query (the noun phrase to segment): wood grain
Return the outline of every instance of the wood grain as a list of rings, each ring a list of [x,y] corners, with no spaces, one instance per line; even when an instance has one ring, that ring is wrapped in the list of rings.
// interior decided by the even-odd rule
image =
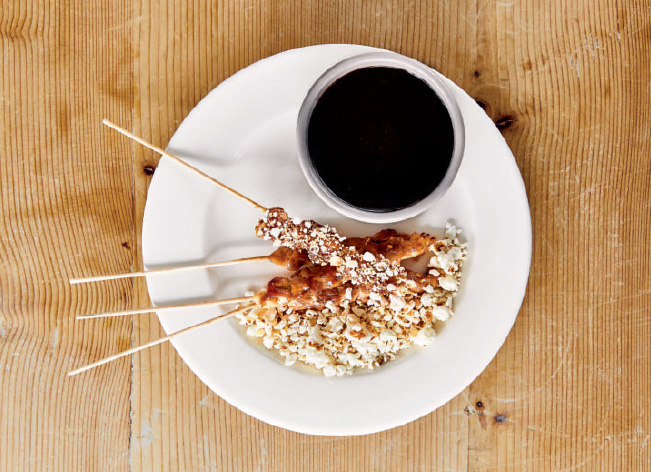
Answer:
[[[131,320],[79,324],[74,321],[75,313],[130,307],[134,291],[129,283],[112,283],[97,287],[70,288],[67,277],[102,270],[129,270],[133,260],[132,177],[128,147],[104,133],[97,117],[108,113],[129,124],[132,104],[132,53],[130,37],[120,30],[131,14],[125,4],[98,4],[91,13],[68,6],[50,3],[3,2],[0,23],[3,65],[0,75],[0,182],[2,203],[0,231],[0,440],[0,470],[89,470],[100,465],[103,469],[128,470],[129,426],[130,362],[126,360],[71,382],[64,374],[78,364],[130,345]]]
[[[139,0],[132,2],[3,2],[0,11],[1,68],[0,82],[0,471],[132,470],[267,471],[305,470],[436,471],[538,470],[547,471],[651,470],[651,380],[649,373],[651,322],[651,192],[651,6],[642,1],[398,1],[198,0],[190,2]],[[499,127],[513,151],[526,185],[533,219],[534,249],[527,295],[515,325],[497,357],[470,387],[437,411],[401,428],[362,437],[338,438],[306,436],[267,425],[236,410],[208,390],[166,344],[69,380],[66,371],[164,334],[154,317],[74,323],[75,314],[134,308],[149,304],[143,281],[112,281],[100,285],[69,287],[68,277],[141,269],[139,238],[148,185],[159,158],[99,124],[104,116],[163,147],[194,105],[222,80],[259,59],[290,48],[334,42],[356,43],[391,49],[416,58],[442,71],[475,98]]]

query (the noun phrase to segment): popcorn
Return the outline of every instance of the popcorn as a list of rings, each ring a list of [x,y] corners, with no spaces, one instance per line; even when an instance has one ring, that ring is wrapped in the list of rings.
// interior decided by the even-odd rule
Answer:
[[[260,338],[265,348],[276,350],[288,367],[299,362],[318,368],[326,377],[350,375],[361,369],[373,369],[395,358],[398,352],[414,345],[427,346],[435,340],[436,334],[434,323],[447,321],[453,313],[453,300],[459,289],[462,263],[467,253],[466,245],[460,242],[457,237],[460,231],[451,225],[446,225],[446,239],[438,240],[428,248],[433,254],[428,265],[429,272],[437,277],[438,284],[426,285],[420,294],[404,289],[405,281],[382,292],[370,291],[367,301],[354,300],[348,290],[341,307],[328,300],[324,310],[293,308],[282,306],[271,308],[254,308],[237,316],[249,336]],[[355,262],[359,265],[372,263],[367,251],[360,257],[330,255],[327,259],[343,267]],[[304,229],[316,226],[314,230],[325,237],[336,237],[339,242],[343,239],[327,225],[321,226],[303,220]],[[400,274],[400,268],[384,260],[375,261],[374,270],[380,267],[385,273]],[[268,221],[278,217],[276,209],[267,214]]]
[[[395,342],[396,339],[397,341],[397,336],[395,332],[393,330],[387,329],[383,329],[381,333],[380,334],[380,339],[383,341],[391,342]]]
[[[434,306],[431,311],[432,315],[438,320],[444,322],[451,316],[452,312],[447,306]]]
[[[407,308],[407,303],[406,303],[404,298],[395,296],[396,295],[391,295],[389,296],[390,300],[390,309],[396,312],[399,312],[404,309]]]
[[[449,276],[445,276],[447,277],[443,277],[439,278],[439,285],[445,290],[453,292],[458,290],[458,287],[459,283],[456,278]]]
[[[418,345],[423,347],[428,345],[435,339],[436,333],[434,329],[430,327],[426,327],[417,332],[418,333],[414,339],[414,343]]]

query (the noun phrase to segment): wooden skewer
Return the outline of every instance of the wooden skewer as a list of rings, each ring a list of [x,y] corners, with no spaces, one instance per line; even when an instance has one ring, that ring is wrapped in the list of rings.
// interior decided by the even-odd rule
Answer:
[[[196,307],[217,306],[221,305],[254,301],[255,297],[238,297],[236,298],[208,301],[186,304],[168,306],[154,307],[139,309],[100,313],[88,315],[78,316],[75,318],[78,320],[123,316],[141,314],[155,312],[166,312],[181,308]]]
[[[229,317],[253,308],[253,306],[249,305],[234,310],[203,322],[183,329],[169,335],[147,343],[121,352],[117,354],[110,356],[72,371],[68,372],[68,376],[73,376],[95,367],[108,363],[114,360],[140,351],[173,339],[184,334],[202,327],[204,327],[216,322],[224,318]]]
[[[169,273],[196,269],[220,267],[241,263],[258,261],[269,260],[269,256],[256,256],[254,257],[250,257],[231,260],[227,261],[213,262],[194,265],[183,266],[164,268],[145,271],[117,274],[96,276],[80,278],[75,278],[69,279],[69,284],[78,284],[92,282],[120,279],[127,278],[132,278],[146,276],[150,274]]]
[[[104,119],[103,124],[117,131],[133,140],[154,151],[173,160],[201,176],[209,180],[223,189],[228,191],[237,197],[242,199],[256,208],[266,213],[267,208],[261,205],[230,187],[229,187],[207,174],[174,155],[154,145],[106,119]]]

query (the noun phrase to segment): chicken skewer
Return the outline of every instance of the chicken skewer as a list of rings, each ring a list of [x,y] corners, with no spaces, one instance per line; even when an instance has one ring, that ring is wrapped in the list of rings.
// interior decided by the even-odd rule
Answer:
[[[315,265],[308,261],[305,252],[281,248],[274,253],[276,264],[284,266],[295,266],[302,260],[306,264],[289,277],[276,277],[270,281],[265,289],[261,290],[254,296],[228,299],[214,302],[205,302],[189,306],[205,306],[210,304],[247,303],[245,306],[141,346],[135,347],[70,372],[69,375],[75,375],[91,368],[156,345],[197,328],[208,325],[217,320],[240,313],[255,307],[264,307],[271,308],[281,306],[297,308],[322,308],[329,302],[340,304],[344,300],[367,300],[370,295],[368,287],[356,286],[349,280],[344,280],[339,276],[335,267]],[[384,231],[369,238],[351,238],[350,243],[373,250],[379,254],[383,251],[391,252],[396,260],[401,260],[414,254],[414,243],[415,235],[401,235],[394,231]],[[412,271],[405,270],[413,284],[422,292],[428,285],[433,286],[437,284],[435,276],[418,274]],[[181,305],[154,309],[158,311],[182,308]],[[108,314],[86,316],[85,318],[104,316]],[[151,310],[142,309],[130,312],[146,312]],[[403,248],[399,248],[401,241]]]
[[[269,260],[270,256],[255,256],[225,261],[211,262],[199,264],[155,269],[144,271],[115,274],[103,275],[68,279],[71,285],[94,282],[132,278],[143,277],[154,274],[182,272],[190,270],[222,267],[242,263]]]
[[[219,300],[213,300],[201,302],[185,304],[154,307],[119,311],[115,312],[107,312],[88,315],[77,316],[75,319],[80,320],[133,315],[149,313],[155,312],[158,313],[166,312],[176,310],[182,308],[188,308],[214,306],[218,306],[245,302],[254,301],[254,297],[238,297]]]
[[[344,300],[366,302],[370,299],[378,300],[376,294],[367,287],[356,285],[339,277],[335,268],[331,266],[319,266],[311,265],[301,269],[289,277],[276,277],[269,282],[266,288],[254,296],[257,304],[262,307],[271,306],[285,306],[295,308],[304,308],[323,309],[330,302],[336,305],[341,305]],[[406,269],[409,279],[414,285],[412,292],[418,294],[425,292],[429,287],[434,288],[438,287],[437,276],[427,274],[422,275],[410,270]]]
[[[177,163],[190,170],[209,180],[223,189],[231,193],[237,197],[245,201],[256,208],[264,212],[268,209],[230,187],[224,184],[216,179],[193,166],[176,156],[149,142],[137,136],[123,128],[104,118],[103,124],[117,131],[144,146],[156,152],[177,162]]]
[[[374,254],[363,247],[359,250],[354,244],[346,245],[346,238],[340,235],[335,228],[309,220],[291,219],[282,208],[275,207],[268,210],[256,226],[256,235],[267,240],[272,240],[274,244],[307,251],[310,261],[317,265],[335,267],[339,277],[354,284],[369,287],[375,294],[385,294],[396,291],[399,286],[403,295],[415,287],[406,270],[395,258],[390,259],[380,252]],[[436,240],[428,235],[421,235],[426,244],[423,251]]]
[[[436,239],[426,234],[401,234],[394,230],[383,230],[367,238],[348,238],[344,242],[347,246],[354,247],[363,252],[369,252],[376,255],[387,254],[390,261],[395,262],[418,256],[426,252],[430,242]],[[120,274],[116,276],[101,276],[87,279],[96,280],[107,280],[117,278],[125,278],[131,276],[139,276],[164,272],[171,272],[199,268],[214,267],[252,261],[267,260],[292,272],[296,272],[307,264],[311,264],[305,251],[292,249],[285,247],[279,247],[270,255],[220,262],[166,269],[162,269],[137,273]],[[239,298],[201,302],[192,304],[157,307],[110,312],[79,316],[75,319],[89,319],[140,314],[154,312],[163,312],[185,307],[215,306],[246,301],[246,298]],[[336,277],[336,268],[330,267],[334,270],[322,271],[332,278]],[[417,274],[406,271],[410,279],[417,280]]]
[[[387,291],[386,287],[388,278],[395,277],[400,284],[407,283],[410,289],[409,279],[401,266],[381,255],[377,258],[370,252],[360,253],[356,248],[341,244],[346,239],[333,228],[310,220],[290,219],[282,208],[266,208],[168,152],[131,133],[108,120],[104,119],[104,124],[154,151],[175,161],[212,182],[265,213],[264,217],[256,227],[256,232],[259,237],[271,240],[277,245],[306,250],[311,261],[319,265],[332,265],[338,268],[339,275],[356,284],[368,285],[375,293],[383,293]]]
[[[215,317],[198,324],[186,328],[166,336],[132,348],[102,359],[93,363],[68,372],[68,376],[73,376],[95,367],[105,364],[117,359],[140,351],[176,338],[187,333],[214,323],[224,318],[241,313],[251,308],[250,306],[245,306]]]
[[[271,254],[266,256],[257,256],[241,258],[225,261],[220,261],[189,265],[154,269],[146,271],[132,272],[68,279],[71,285],[94,282],[141,277],[154,274],[181,272],[191,270],[221,267],[250,262],[268,261],[292,271],[298,270],[309,258],[305,251],[296,251],[282,245]],[[424,233],[403,234],[391,229],[385,229],[372,236],[364,238],[352,237],[344,240],[345,245],[354,247],[362,253],[366,251],[376,254],[381,251],[384,256],[394,262],[404,259],[418,256],[424,253],[435,238]],[[398,253],[400,258],[395,259]],[[291,259],[286,256],[291,254]]]
[[[142,277],[153,274],[170,273],[199,269],[215,268],[251,262],[268,261],[292,271],[298,270],[308,259],[307,254],[300,251],[294,251],[285,247],[280,247],[269,255],[240,258],[231,260],[205,263],[156,269],[145,271],[106,275],[95,276],[69,279],[69,284],[76,284],[129,278]]]
[[[367,288],[353,286],[350,281],[342,282],[338,277],[335,268],[327,266],[316,266],[312,265],[301,269],[291,277],[278,277],[271,280],[265,288],[252,297],[235,298],[221,301],[230,303],[243,302],[249,302],[245,306],[184,329],[164,337],[110,356],[88,365],[69,372],[69,376],[75,375],[94,367],[102,365],[118,358],[138,352],[149,347],[154,346],[201,327],[207,326],[217,321],[256,307],[275,308],[279,306],[285,306],[295,308],[324,308],[329,301],[339,305],[344,299],[351,300],[366,300],[370,296]],[[413,278],[421,283],[421,290],[424,283],[435,284],[437,278],[428,275]],[[174,306],[167,309],[177,309],[183,306]]]

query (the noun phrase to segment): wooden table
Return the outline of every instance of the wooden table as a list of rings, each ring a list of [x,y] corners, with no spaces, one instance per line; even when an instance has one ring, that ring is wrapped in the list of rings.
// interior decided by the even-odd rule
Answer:
[[[193,471],[455,471],[518,470],[535,471],[651,470],[651,236],[651,5],[645,1],[565,0],[386,1],[218,0],[213,3],[140,0],[81,2],[3,1],[0,12],[0,195],[0,471]],[[80,323],[73,320],[75,314],[148,305],[144,283],[125,281],[70,287],[68,277],[135,270],[141,266],[139,235],[148,185],[158,157],[101,126],[105,116],[164,146],[187,113],[217,84],[252,62],[290,48],[330,42],[357,43],[391,49],[416,58],[440,70],[478,100],[503,133],[513,151],[526,184],[533,219],[533,257],[527,295],[512,332],[491,365],[470,387],[439,410],[403,427],[363,437],[335,438],[306,436],[269,426],[236,410],[207,389],[167,344],[70,379],[67,370],[164,334],[154,316]]]

